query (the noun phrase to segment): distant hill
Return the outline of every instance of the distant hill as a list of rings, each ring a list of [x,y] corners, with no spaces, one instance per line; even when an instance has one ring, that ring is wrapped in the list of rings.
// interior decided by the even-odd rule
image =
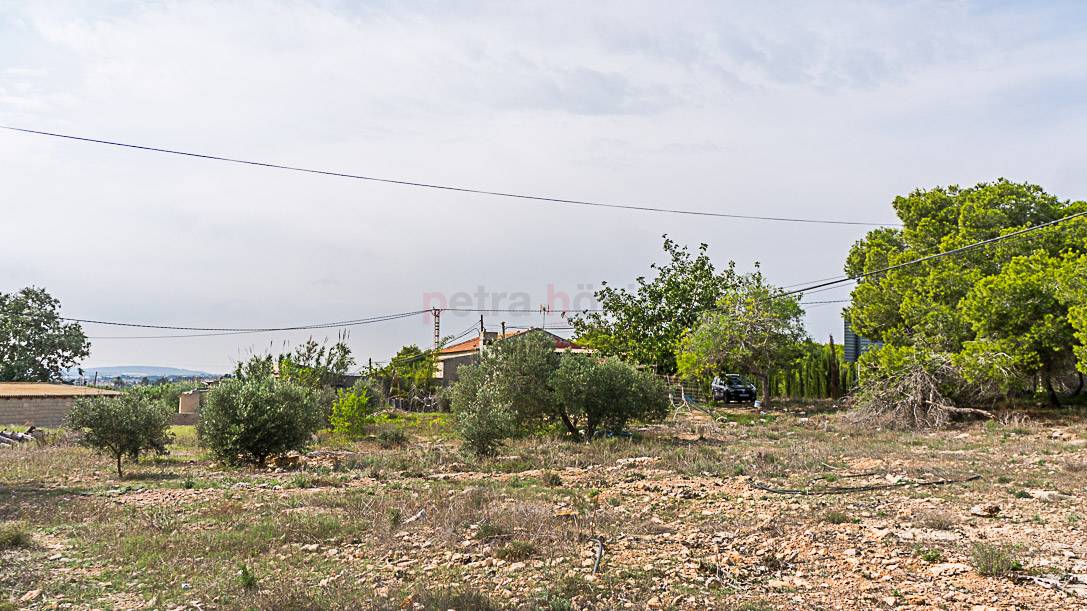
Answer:
[[[220,374],[170,367],[165,367],[145,365],[131,365],[129,366],[117,366],[84,368],[84,377],[93,377],[96,372],[99,378],[113,378],[117,377],[130,378],[164,378],[168,377],[187,378],[211,378],[218,377]],[[67,371],[69,377],[75,377],[79,375],[77,369],[73,368]]]

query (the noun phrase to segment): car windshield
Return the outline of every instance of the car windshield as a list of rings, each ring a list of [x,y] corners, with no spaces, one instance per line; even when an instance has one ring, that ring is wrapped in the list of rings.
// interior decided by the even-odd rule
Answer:
[[[746,382],[738,375],[727,375],[724,380],[727,383],[731,385],[746,385]]]

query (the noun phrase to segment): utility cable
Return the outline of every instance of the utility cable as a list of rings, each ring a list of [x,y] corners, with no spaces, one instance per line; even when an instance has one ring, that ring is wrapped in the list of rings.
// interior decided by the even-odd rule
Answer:
[[[144,145],[140,145],[4,125],[0,125],[0,129],[24,133],[139,150],[245,165],[405,186],[558,204],[710,217],[797,223],[872,226],[888,226],[893,224],[853,221],[750,215],[742,214],[656,207],[640,205],[611,203],[534,195],[447,185],[411,180],[387,178],[272,163]]]

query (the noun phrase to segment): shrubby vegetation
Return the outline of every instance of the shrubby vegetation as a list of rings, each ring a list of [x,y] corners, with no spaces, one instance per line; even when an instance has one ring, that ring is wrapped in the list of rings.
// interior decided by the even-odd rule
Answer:
[[[415,344],[411,344],[401,348],[386,366],[377,371],[377,377],[383,381],[384,390],[389,397],[410,397],[418,393],[429,393],[434,384],[433,377],[437,355],[435,350],[424,350]]]
[[[197,430],[200,442],[224,462],[262,464],[269,457],[283,454],[292,450],[302,450],[308,445],[314,433],[324,426],[323,409],[318,403],[316,391],[293,380],[253,375],[253,369],[246,376],[223,380],[210,391],[201,409]]]
[[[132,386],[125,389],[125,393],[141,393],[150,400],[159,404],[169,411],[176,412],[178,407],[179,398],[181,394],[201,387],[201,382],[181,381],[175,382],[162,381],[154,383]]]
[[[238,379],[261,379],[275,376],[281,380],[291,382],[307,389],[313,393],[313,403],[320,408],[322,424],[327,423],[336,394],[333,385],[346,375],[355,362],[344,336],[331,345],[310,338],[291,352],[274,356],[270,354],[256,355],[236,365],[234,375]]]
[[[95,396],[78,398],[68,418],[68,427],[81,431],[80,441],[84,445],[115,458],[118,477],[122,477],[122,459],[126,457],[136,462],[142,453],[151,452],[162,455],[167,453],[167,445],[172,437],[169,431],[170,416],[174,412],[148,392],[135,389],[118,397]]]
[[[503,440],[515,434],[517,419],[512,404],[508,401],[497,372],[485,361],[479,365],[464,366],[459,369],[460,380],[454,385],[452,402],[456,429],[470,451],[478,456],[493,456],[502,445]]]
[[[330,419],[330,425],[333,432],[349,439],[357,439],[365,435],[367,427],[372,423],[377,412],[377,406],[366,384],[356,384],[353,388],[338,391],[337,397],[332,403]]]
[[[570,354],[563,357],[551,379],[556,405],[562,421],[573,436],[586,438],[591,440],[600,428],[612,432],[622,432],[630,420],[653,421],[663,419],[668,413],[668,389],[660,378],[613,357],[602,359],[594,355]]]
[[[847,400],[853,408],[851,420],[865,425],[918,430],[943,428],[953,417],[969,414],[991,417],[989,413],[974,407],[961,406],[995,401],[1000,395],[995,387],[989,388],[967,379],[946,353],[903,347],[888,346],[878,352],[884,361],[880,374],[867,378]]]
[[[494,455],[504,438],[536,431],[560,424],[574,438],[591,440],[600,429],[620,433],[630,420],[652,420],[662,418],[667,412],[667,389],[657,377],[618,359],[570,353],[556,354],[552,337],[545,334],[529,332],[494,343],[477,365],[462,366],[458,371],[460,378],[452,390],[452,404],[460,433],[472,451],[480,455]]]

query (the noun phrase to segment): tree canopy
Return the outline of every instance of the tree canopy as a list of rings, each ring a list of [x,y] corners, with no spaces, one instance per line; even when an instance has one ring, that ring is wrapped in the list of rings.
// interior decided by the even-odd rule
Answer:
[[[680,338],[699,321],[701,314],[715,307],[717,302],[736,281],[734,266],[717,271],[707,253],[707,244],[701,244],[696,255],[692,255],[686,246],[680,246],[665,235],[663,248],[671,260],[661,266],[655,263],[649,267],[655,272],[654,278],[638,277],[632,290],[613,287],[604,282],[595,295],[603,310],[578,316],[573,321],[579,344],[593,348],[605,355],[618,356],[641,364],[655,366],[661,373],[673,373],[677,370],[676,353]]]
[[[59,380],[65,370],[76,365],[81,360],[89,355],[90,345],[79,323],[62,321],[58,310],[60,302],[43,289],[35,287],[27,287],[16,293],[0,293],[0,381],[46,382]]]
[[[680,341],[679,372],[685,377],[702,378],[727,371],[749,375],[759,379],[764,401],[769,399],[771,375],[785,368],[801,355],[801,342],[807,337],[802,320],[804,314],[796,296],[784,296],[781,290],[767,284],[761,270],[737,276],[735,284],[727,288],[714,309],[703,313],[700,320]]]
[[[438,351],[431,349],[421,349],[416,343],[402,347],[384,368],[378,373],[388,382],[390,394],[409,394],[417,390],[429,388],[432,383]]]
[[[894,200],[894,207],[904,227],[875,229],[852,247],[844,268],[848,275],[861,278],[853,293],[847,314],[856,333],[900,348],[907,347],[950,354],[968,377],[993,378],[997,369],[1022,385],[1037,375],[1050,390],[1052,377],[1072,371],[1083,335],[1077,336],[1075,313],[1083,302],[1084,291],[1070,280],[1072,272],[1065,272],[1087,253],[1087,218],[1082,217],[1024,235],[958,254],[887,272],[864,276],[892,265],[952,249],[1087,210],[1087,203],[1062,201],[1036,185],[1000,180],[967,188],[956,186],[919,190]]]

